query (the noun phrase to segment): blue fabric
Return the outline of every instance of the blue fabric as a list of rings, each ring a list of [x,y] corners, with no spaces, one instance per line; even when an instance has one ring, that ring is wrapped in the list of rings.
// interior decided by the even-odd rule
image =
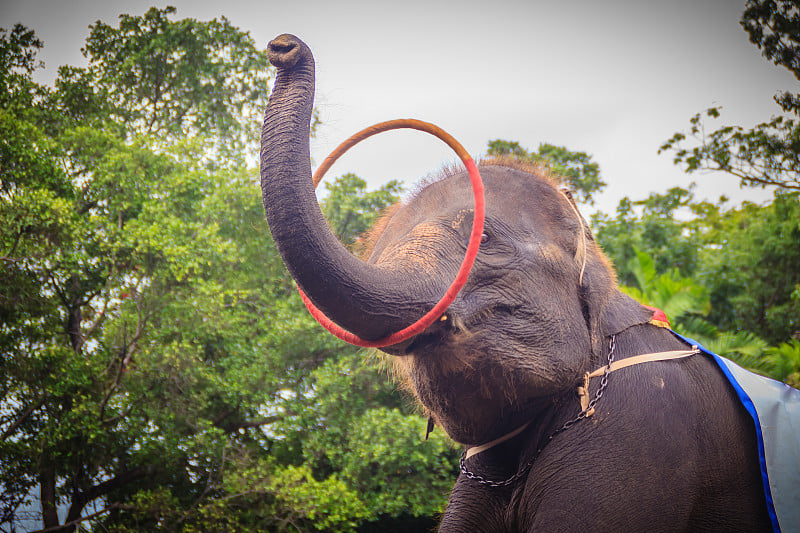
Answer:
[[[677,337],[694,346],[713,358],[736,392],[744,407],[754,420],[758,443],[759,461],[767,506],[774,531],[800,531],[800,391],[780,382],[753,373],[728,360],[709,351],[695,341],[673,332]]]

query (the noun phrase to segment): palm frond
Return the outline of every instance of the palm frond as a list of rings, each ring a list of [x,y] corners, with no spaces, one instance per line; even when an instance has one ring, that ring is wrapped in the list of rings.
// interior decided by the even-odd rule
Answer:
[[[772,375],[776,378],[791,384],[800,383],[800,340],[793,339],[788,342],[783,343],[778,346],[768,348],[766,352],[767,354],[765,358],[771,367]]]
[[[710,351],[727,358],[746,368],[763,373],[770,370],[770,364],[763,355],[768,347],[766,342],[751,332],[741,331],[735,332],[728,331],[720,333],[718,337],[709,341],[705,346]]]

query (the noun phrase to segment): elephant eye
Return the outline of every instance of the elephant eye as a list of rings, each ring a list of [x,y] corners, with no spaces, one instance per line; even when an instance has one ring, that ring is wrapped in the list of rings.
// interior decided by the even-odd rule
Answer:
[[[480,244],[486,244],[490,239],[489,235],[485,232],[481,234],[479,241]],[[468,236],[464,241],[464,246],[467,247],[469,246],[470,239]]]

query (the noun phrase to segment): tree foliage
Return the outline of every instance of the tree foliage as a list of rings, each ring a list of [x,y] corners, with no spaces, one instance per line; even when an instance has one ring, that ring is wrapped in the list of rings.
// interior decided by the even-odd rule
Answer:
[[[583,152],[573,152],[564,147],[554,145],[547,143],[541,143],[536,152],[532,152],[520,146],[518,142],[498,139],[489,141],[487,155],[492,156],[512,156],[521,160],[543,166],[556,175],[564,179],[580,200],[590,204],[594,203],[593,195],[601,190],[607,184],[601,179],[599,166],[592,160],[591,156]]]
[[[800,193],[779,191],[775,193],[772,203],[766,206],[746,203],[739,207],[726,210],[707,210],[706,230],[698,236],[703,247],[695,277],[710,290],[713,310],[709,318],[722,329],[732,330],[742,328],[748,329],[772,344],[786,341],[800,333],[800,249],[797,245],[800,240]],[[699,227],[702,221],[696,221],[694,226]]]
[[[800,390],[800,340],[796,339],[792,339],[789,341],[767,349],[767,361],[772,366],[775,377]]]
[[[344,244],[358,250],[357,239],[371,228],[378,216],[387,205],[387,199],[397,201],[403,189],[401,183],[396,180],[391,180],[382,186],[380,190],[368,192],[366,181],[353,174],[349,173],[337,178],[331,183],[325,183],[325,188],[327,192],[322,208],[332,230]]]
[[[682,278],[676,269],[668,269],[665,273],[657,274],[654,260],[644,252],[635,249],[636,256],[628,263],[628,268],[634,276],[636,281],[636,286],[623,286],[623,290],[628,294],[643,303],[659,308],[674,321],[678,323],[685,315],[705,315],[711,310],[707,291],[704,287],[694,284],[690,278]]]
[[[674,270],[681,276],[707,288],[712,306],[707,318],[721,330],[747,329],[770,343],[782,342],[800,333],[800,309],[798,299],[800,283],[800,258],[796,243],[800,241],[800,194],[777,190],[772,203],[762,206],[748,202],[738,207],[727,206],[727,199],[723,196],[718,203],[695,200],[691,189],[672,188],[665,194],[653,193],[646,199],[634,202],[627,198],[621,199],[615,218],[599,212],[591,217],[597,240],[615,265],[621,282],[629,286],[637,286],[637,277],[631,266],[639,250],[651,257],[658,275]]]
[[[720,116],[720,107],[713,107],[694,116],[690,121],[689,135],[691,142],[687,145],[687,134],[678,132],[661,146],[660,151],[672,151],[676,165],[680,164],[690,173],[700,170],[715,170],[727,172],[739,178],[741,186],[774,186],[796,190],[800,188],[800,94],[788,92],[776,93],[775,100],[784,112],[749,129],[738,126],[726,126],[706,132],[705,117],[716,119]],[[760,48],[767,59],[791,72],[800,81],[800,14],[796,2],[784,0],[748,0],[741,22],[753,43]]]
[[[691,173],[700,170],[725,171],[739,178],[742,186],[775,186],[800,190],[800,126],[795,119],[777,116],[748,130],[740,126],[726,126],[710,132],[705,132],[704,116],[715,118],[720,116],[720,107],[713,107],[702,113],[698,113],[690,121],[690,135],[694,142],[693,146],[685,147],[683,143],[688,137],[683,133],[677,133],[660,147],[660,151],[673,150],[675,164],[683,164],[686,172]]]
[[[118,28],[99,22],[92,26],[85,52],[90,61],[87,68],[63,67],[54,87],[38,86],[32,79],[41,42],[22,25],[0,34],[4,88],[0,124],[0,224],[4,225],[0,244],[0,529],[18,529],[27,513],[47,531],[85,529],[124,531],[240,531],[353,530],[367,522],[390,523],[439,512],[452,474],[453,451],[440,435],[427,446],[420,444],[424,419],[410,411],[374,364],[353,373],[381,387],[380,400],[347,418],[331,383],[341,377],[341,387],[358,385],[336,371],[353,358],[353,349],[324,334],[306,312],[268,235],[254,170],[242,154],[253,130],[249,108],[263,104],[270,71],[249,36],[224,21],[173,20],[174,9],[151,9],[142,17],[122,16]],[[325,208],[346,240],[368,225],[375,212],[397,200],[398,183],[370,193],[357,176],[345,176],[330,186]],[[415,472],[386,473],[364,493],[371,467],[396,468],[410,463]],[[354,448],[336,452],[308,437],[310,426],[338,445]],[[381,428],[396,432],[395,447],[375,435]],[[430,480],[438,482],[440,497],[429,497]]]
[[[663,193],[654,193],[642,200],[634,201],[625,196],[619,203],[614,217],[599,211],[591,216],[591,222],[598,242],[616,267],[620,281],[630,286],[637,284],[636,274],[630,268],[637,257],[637,250],[644,252],[653,259],[656,273],[662,274],[674,268],[683,277],[692,276],[696,269],[698,258],[698,241],[687,229],[686,225],[680,222],[679,214],[691,211],[694,199],[692,190],[674,187]]]
[[[106,126],[115,125],[128,136],[143,135],[166,144],[197,136],[220,152],[218,160],[241,162],[246,147],[252,149],[258,124],[260,102],[264,102],[271,70],[264,50],[258,49],[250,36],[231,25],[227,19],[199,22],[193,19],[169,20],[176,11],[172,6],[164,9],[151,8],[143,16],[121,15],[117,28],[99,21],[90,26],[90,34],[82,51],[89,63],[86,68],[65,66],[60,68],[55,97],[70,118],[81,120],[103,120]]]
[[[767,343],[750,331],[722,331],[706,319],[711,310],[709,290],[692,279],[682,277],[676,269],[669,269],[660,275],[656,273],[655,261],[643,251],[635,250],[636,256],[628,263],[628,268],[634,275],[636,282],[635,286],[621,286],[622,291],[645,305],[653,306],[663,311],[669,319],[674,330],[695,340],[714,353],[731,359],[745,367],[768,374],[771,368],[770,362],[762,357],[767,347]]]
[[[800,80],[800,12],[796,3],[788,0],[748,0],[740,23],[748,34],[751,42],[761,49],[764,57],[776,65],[788,69],[796,78]],[[800,106],[798,102],[798,95],[786,92],[776,95],[776,100],[786,112],[797,111]]]

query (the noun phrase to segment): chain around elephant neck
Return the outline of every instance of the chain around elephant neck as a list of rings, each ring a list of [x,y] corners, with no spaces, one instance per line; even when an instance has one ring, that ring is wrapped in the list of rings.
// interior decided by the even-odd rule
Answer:
[[[613,360],[616,343],[615,335],[611,335],[609,342],[609,350],[605,370],[601,379],[600,386],[595,395],[586,408],[580,411],[576,417],[566,422],[559,428],[549,435],[524,467],[508,478],[503,480],[497,480],[489,479],[468,469],[465,464],[466,458],[466,449],[462,454],[459,463],[461,474],[468,478],[473,480],[480,484],[492,487],[506,487],[515,483],[521,478],[527,474],[542,451],[557,435],[565,431],[592,414],[597,403],[603,395],[608,383],[608,375],[610,371]]]

